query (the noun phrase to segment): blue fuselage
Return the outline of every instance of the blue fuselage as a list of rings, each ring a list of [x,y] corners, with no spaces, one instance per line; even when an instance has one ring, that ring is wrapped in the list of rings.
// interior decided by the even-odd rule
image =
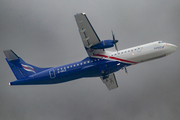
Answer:
[[[12,84],[10,85],[33,85],[46,84],[50,84],[61,83],[66,82],[84,77],[99,77],[103,75],[102,71],[103,72],[106,72],[104,73],[109,74],[117,71],[122,68],[125,64],[117,61],[114,61],[97,58],[92,58],[88,57],[83,60],[78,62],[77,62],[61,66],[52,68],[46,70],[35,74],[30,76],[29,77],[22,80],[18,80],[10,83]],[[126,64],[127,67],[130,64]]]

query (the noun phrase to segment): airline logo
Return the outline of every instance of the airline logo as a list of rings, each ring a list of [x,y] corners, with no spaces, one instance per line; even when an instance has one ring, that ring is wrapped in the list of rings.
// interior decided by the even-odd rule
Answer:
[[[154,47],[154,49],[163,49],[165,47],[163,46],[157,46],[159,47]]]
[[[25,65],[21,64],[24,70],[36,73],[33,67],[29,66],[30,65]]]

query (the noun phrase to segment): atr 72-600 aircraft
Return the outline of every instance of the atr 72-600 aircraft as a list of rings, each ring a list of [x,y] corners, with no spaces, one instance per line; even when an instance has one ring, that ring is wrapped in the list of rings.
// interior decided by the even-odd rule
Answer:
[[[118,86],[115,75],[114,73],[120,69],[124,69],[127,74],[126,67],[137,64],[143,62],[159,58],[166,56],[174,52],[177,48],[177,46],[169,43],[166,43],[162,41],[158,41],[138,46],[118,51],[116,44],[119,41],[115,39],[113,32],[112,33],[112,40],[105,40],[101,41],[89,21],[85,13],[80,13],[75,15],[75,17],[81,38],[88,55],[89,56],[78,62],[73,63],[57,67],[43,68],[39,68],[29,64],[24,61],[11,50],[6,50],[4,51],[6,58],[6,60],[13,72],[17,79],[18,80],[8,83],[11,85],[35,85],[50,84],[61,83],[66,82],[85,77],[99,77],[105,84],[109,90],[117,88]],[[106,48],[110,48],[115,46],[116,51],[112,52],[105,50]]]

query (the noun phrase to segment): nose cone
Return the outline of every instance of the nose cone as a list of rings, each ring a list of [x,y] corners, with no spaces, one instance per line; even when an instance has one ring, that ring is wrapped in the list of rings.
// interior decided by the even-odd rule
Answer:
[[[176,51],[178,47],[177,46],[173,44],[167,43],[166,45],[168,49],[168,54],[166,55],[168,55]]]
[[[172,46],[175,48],[175,51],[178,47],[175,45]]]
[[[175,51],[176,51],[178,47],[176,45],[172,44],[170,44],[170,45],[175,53]]]

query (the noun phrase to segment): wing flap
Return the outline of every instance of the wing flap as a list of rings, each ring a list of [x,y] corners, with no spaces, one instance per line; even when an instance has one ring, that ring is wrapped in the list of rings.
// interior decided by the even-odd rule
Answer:
[[[100,77],[103,82],[107,87],[110,91],[111,90],[117,88],[118,88],[118,86],[115,75],[116,74],[112,73],[108,75],[108,78],[103,79],[103,76]]]

